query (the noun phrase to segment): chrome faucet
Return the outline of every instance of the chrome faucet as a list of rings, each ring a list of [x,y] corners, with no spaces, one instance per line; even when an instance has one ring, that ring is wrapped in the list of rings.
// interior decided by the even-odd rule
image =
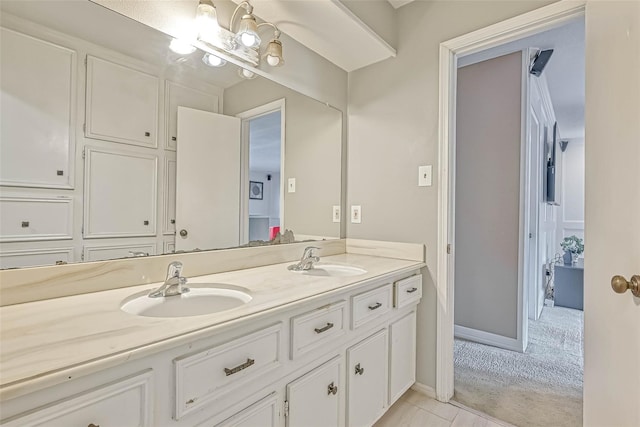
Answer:
[[[300,271],[309,270],[313,268],[315,263],[320,261],[319,257],[314,255],[313,250],[320,250],[320,248],[311,246],[305,248],[302,257],[298,263],[288,266],[288,269],[294,271]]]
[[[167,273],[167,277],[163,285],[156,290],[153,291],[148,295],[150,298],[165,297],[180,295],[184,293],[189,292],[189,288],[185,286],[187,282],[186,278],[181,276],[183,265],[181,262],[175,261],[169,264]]]

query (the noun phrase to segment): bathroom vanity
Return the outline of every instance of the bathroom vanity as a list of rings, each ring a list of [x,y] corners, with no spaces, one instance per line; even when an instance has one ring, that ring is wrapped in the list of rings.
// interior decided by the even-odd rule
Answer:
[[[242,249],[108,262],[93,265],[94,272],[106,267],[113,278],[127,270],[137,278],[143,263],[181,261],[190,286],[213,283],[244,290],[252,299],[236,308],[198,316],[148,317],[123,312],[120,305],[132,295],[156,289],[162,282],[131,286],[10,305],[0,308],[2,331],[0,404],[3,426],[47,425],[82,426],[371,426],[415,381],[416,306],[422,297],[423,246],[342,240],[331,242],[319,242],[321,259],[315,271],[290,272],[286,267],[296,260],[291,254],[301,253],[306,244],[294,244],[281,247]],[[91,276],[92,263],[58,267],[69,270],[69,277]],[[192,277],[189,272],[190,259],[194,271],[205,255],[213,273]],[[264,260],[246,255],[265,253],[288,261],[264,265]],[[248,267],[229,271],[219,264],[234,265],[233,259],[243,258]],[[21,285],[29,287],[39,282],[36,278]],[[323,272],[322,265],[335,266]]]

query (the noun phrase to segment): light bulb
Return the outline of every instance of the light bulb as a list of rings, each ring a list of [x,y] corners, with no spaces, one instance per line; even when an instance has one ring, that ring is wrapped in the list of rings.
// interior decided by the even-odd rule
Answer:
[[[244,32],[246,33],[242,33],[240,39],[242,44],[247,47],[251,47],[255,45],[256,43],[256,38],[255,34]]]
[[[183,55],[187,55],[192,53],[197,49],[188,42],[184,40],[177,39],[173,38],[171,42],[169,47],[175,53]]]
[[[216,67],[220,67],[226,64],[225,60],[215,55],[209,54],[205,54],[202,59],[205,64],[209,66]]]
[[[240,76],[241,77],[245,79],[252,79],[256,77],[255,73],[247,69],[241,68],[243,69],[239,69],[238,73]]]
[[[271,66],[277,66],[280,62],[280,58],[276,56],[268,55],[267,56],[267,63]]]
[[[211,3],[206,0],[201,0],[197,8],[196,17],[196,26],[200,39],[207,41],[212,41],[218,37],[219,27],[216,10],[212,3]]]

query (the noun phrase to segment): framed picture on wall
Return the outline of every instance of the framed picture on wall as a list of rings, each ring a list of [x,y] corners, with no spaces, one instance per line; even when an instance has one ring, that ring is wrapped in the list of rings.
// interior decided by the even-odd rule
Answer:
[[[249,191],[249,198],[252,199],[262,200],[263,198],[263,182],[251,181],[250,180]]]

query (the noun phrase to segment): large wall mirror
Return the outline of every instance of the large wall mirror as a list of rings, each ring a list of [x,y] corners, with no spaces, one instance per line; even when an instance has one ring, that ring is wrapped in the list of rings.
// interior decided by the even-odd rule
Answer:
[[[1,1],[1,24],[0,257],[1,269],[152,255],[182,251],[228,248],[272,240],[278,231],[293,230],[297,241],[340,237],[340,218],[334,214],[341,204],[342,112],[258,75],[251,79],[231,62],[219,68],[206,63],[204,51],[179,54],[169,49],[172,37],[88,0],[52,1]]]

